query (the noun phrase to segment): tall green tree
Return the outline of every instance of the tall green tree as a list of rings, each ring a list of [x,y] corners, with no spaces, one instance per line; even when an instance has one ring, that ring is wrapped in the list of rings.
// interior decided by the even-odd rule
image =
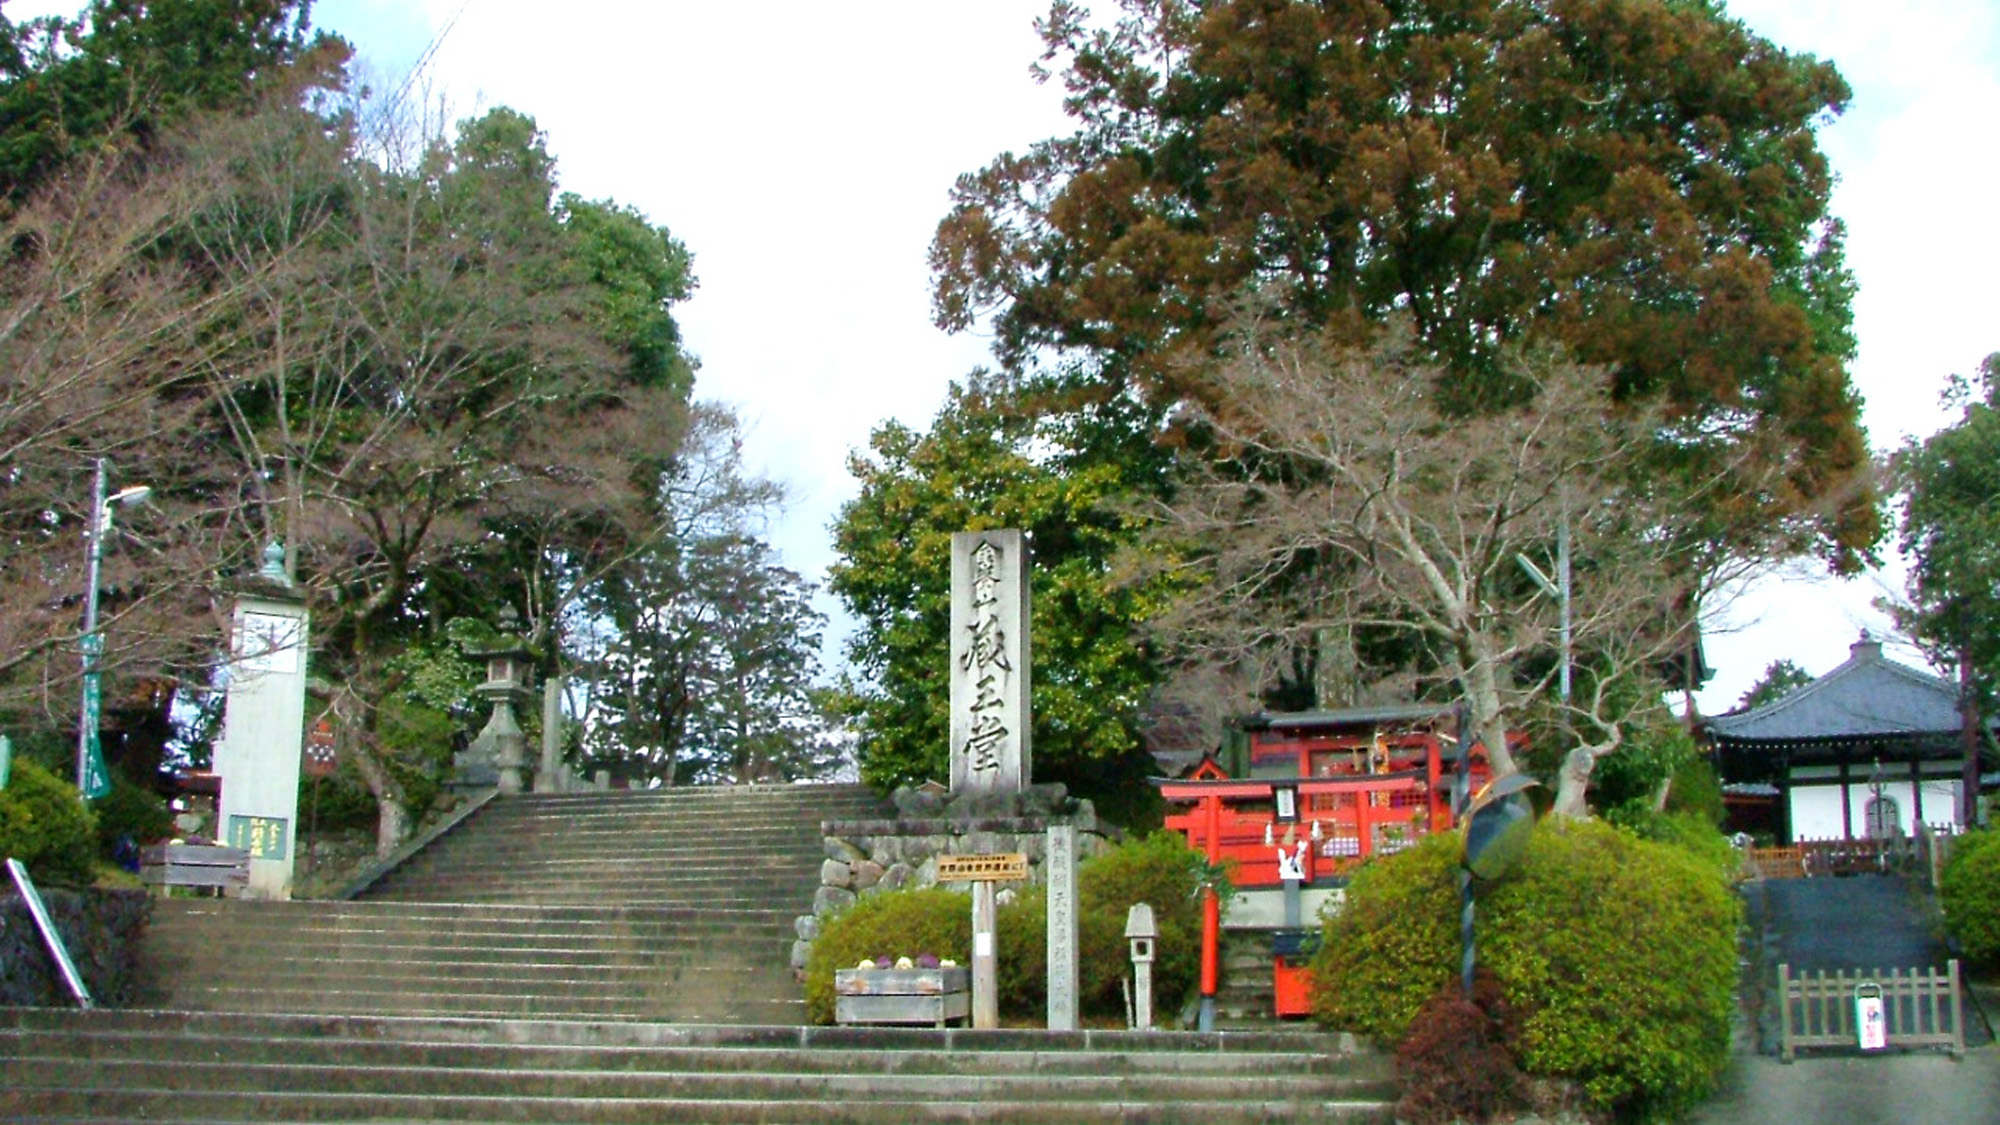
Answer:
[[[697,405],[693,426],[660,481],[657,519],[663,535],[609,570],[585,598],[577,654],[587,695],[584,749],[591,765],[608,765],[634,780],[655,780],[665,785],[785,781],[824,775],[839,759],[838,740],[821,692],[819,650],[826,619],[812,605],[813,586],[781,564],[757,532],[783,496],[777,485],[744,471],[739,422],[713,405]]]
[[[857,724],[863,778],[878,786],[949,777],[949,545],[953,532],[991,528],[1022,528],[1029,544],[1032,605],[1034,775],[1114,806],[1131,802],[1153,768],[1142,743],[1142,712],[1159,678],[1136,627],[1163,606],[1170,579],[1127,584],[1116,568],[1117,553],[1137,535],[1140,519],[1122,509],[1136,490],[1156,488],[1165,463],[1144,445],[1125,458],[1103,457],[1093,427],[1131,430],[1108,409],[1040,418],[1021,410],[1012,397],[957,385],[927,433],[885,422],[871,436],[870,452],[850,459],[861,493],[843,508],[834,528],[840,561],[832,568],[830,586],[863,625],[849,642],[848,656],[857,674],[847,705]]]
[[[47,16],[15,24],[0,14],[0,198],[17,204],[68,162],[106,146],[133,144],[143,147],[195,114],[247,111],[280,85],[297,92],[338,89],[351,48],[339,38],[310,30],[311,0],[93,0],[73,18]]]
[[[1252,288],[1278,297],[1288,318],[1363,346],[1388,313],[1409,316],[1421,344],[1449,373],[1440,393],[1460,411],[1507,404],[1519,390],[1502,360],[1511,346],[1562,344],[1576,360],[1610,368],[1619,398],[1657,398],[1686,420],[1647,470],[1703,489],[1753,439],[1761,453],[1734,488],[1682,513],[1677,529],[1720,555],[1782,537],[1794,550],[1817,549],[1843,568],[1863,561],[1879,535],[1856,396],[1844,367],[1854,350],[1840,225],[1827,211],[1831,179],[1814,130],[1844,107],[1850,92],[1832,65],[1777,49],[1728,17],[1718,2],[1630,3],[1605,0],[1123,0],[1101,25],[1075,0],[1056,0],[1040,29],[1076,129],[960,178],[932,248],[935,314],[942,327],[962,330],[990,316],[1003,362],[1024,373],[1052,355],[1073,360],[1069,382],[1082,395],[1133,392],[1158,405],[1214,397],[1204,360],[1235,303]]]
[[[1966,780],[1961,811],[1970,824],[1976,811],[1980,715],[1991,716],[2000,697],[2000,352],[1986,358],[1976,379],[1954,378],[1949,395],[1964,405],[1961,420],[1922,441],[1910,440],[1892,461],[1905,498],[1900,547],[1911,560],[1906,602],[1895,608],[1898,623],[1937,665],[1959,669],[1966,740]]]
[[[589,581],[657,536],[650,513],[652,466],[679,438],[691,365],[634,336],[632,295],[589,267],[604,235],[564,223],[582,213],[643,229],[659,275],[685,273],[685,251],[615,205],[557,204],[553,161],[532,118],[500,108],[430,141],[408,168],[360,160],[343,134],[304,150],[286,130],[260,135],[262,159],[245,162],[240,206],[196,226],[204,264],[222,276],[268,255],[266,230],[302,228],[289,269],[246,306],[240,345],[201,369],[238,477],[258,498],[244,531],[285,541],[290,569],[311,594],[316,633],[315,667],[346,716],[350,756],[382,806],[381,847],[400,842],[410,810],[399,746],[378,721],[377,703],[402,691],[401,648],[438,635],[442,622],[526,602],[538,640],[551,639]]]

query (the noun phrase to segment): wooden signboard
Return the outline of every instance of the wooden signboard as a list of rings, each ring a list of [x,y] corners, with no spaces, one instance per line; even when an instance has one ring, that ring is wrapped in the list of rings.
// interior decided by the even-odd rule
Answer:
[[[987,854],[938,856],[937,861],[936,881],[940,883],[965,881],[978,882],[1009,881],[1025,881],[1028,877],[1028,861],[1025,853],[995,853]]]

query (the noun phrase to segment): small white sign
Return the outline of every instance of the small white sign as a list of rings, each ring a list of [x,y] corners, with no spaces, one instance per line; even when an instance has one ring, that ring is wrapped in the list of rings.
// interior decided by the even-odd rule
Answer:
[[[1856,1027],[1859,1047],[1863,1050],[1880,1050],[1887,1046],[1885,1010],[1878,985],[1863,985],[1856,989],[1855,1000]]]
[[[973,937],[973,953],[975,957],[990,957],[995,955],[995,935],[990,932],[974,932]]]

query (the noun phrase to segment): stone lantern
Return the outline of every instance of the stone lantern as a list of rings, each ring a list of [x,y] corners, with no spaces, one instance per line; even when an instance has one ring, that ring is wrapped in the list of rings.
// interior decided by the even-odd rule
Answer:
[[[498,634],[486,641],[466,644],[466,655],[486,661],[486,680],[474,689],[476,695],[492,703],[492,714],[483,730],[459,757],[452,784],[464,788],[497,787],[504,795],[523,792],[527,767],[527,738],[517,720],[514,708],[530,699],[531,649],[516,631],[517,619],[510,607],[501,611]]]

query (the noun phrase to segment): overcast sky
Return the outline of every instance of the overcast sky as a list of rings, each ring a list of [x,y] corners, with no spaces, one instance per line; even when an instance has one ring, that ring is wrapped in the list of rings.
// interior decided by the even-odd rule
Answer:
[[[790,566],[818,579],[832,560],[827,524],[854,489],[844,459],[885,417],[927,427],[952,379],[987,361],[986,340],[946,336],[930,325],[925,250],[955,176],[1065,129],[1057,90],[1028,76],[1041,48],[1032,26],[1047,0],[831,4],[791,0],[760,3],[479,0],[328,0],[318,18],[390,68],[404,67],[448,24],[436,69],[464,113],[503,103],[534,116],[547,134],[565,189],[636,205],[691,247],[702,288],[678,315],[702,367],[696,393],[736,405],[750,424],[749,457],[793,492],[773,539]],[[2000,4],[1987,0],[1731,0],[1728,11],[1785,48],[1833,59],[1855,90],[1850,110],[1821,136],[1840,179],[1833,210],[1849,224],[1848,262],[1861,284],[1855,310],[1861,352],[1852,370],[1878,450],[1950,421],[1937,399],[1945,378],[2000,348],[2000,226],[1993,195],[2000,182]],[[1839,663],[1863,626],[1888,631],[1871,604],[1899,575],[1832,584],[1809,566],[1767,580],[1716,615],[1707,649],[1718,675],[1700,698],[1705,712],[1727,710],[1773,658],[1788,657],[1817,674]]]
[[[987,361],[986,340],[944,335],[929,324],[926,248],[955,176],[1066,128],[1055,90],[1028,77],[1041,48],[1031,26],[1047,0],[894,0],[862,3],[569,0],[321,0],[315,22],[344,35],[385,74],[404,71],[443,33],[434,66],[458,117],[503,104],[533,116],[546,133],[564,189],[636,206],[691,248],[701,288],[676,314],[701,365],[696,394],[735,405],[750,425],[749,458],[793,493],[772,538],[790,566],[818,580],[832,558],[827,524],[854,489],[844,459],[888,416],[926,428],[952,379]],[[2000,225],[1993,196],[2000,181],[2000,4],[1986,0],[1729,0],[1728,11],[1783,47],[1834,60],[1855,91],[1851,109],[1820,136],[1840,178],[1833,209],[1849,226],[1848,262],[1860,284],[1855,310],[1861,352],[1852,369],[1877,450],[1948,422],[1937,398],[1945,379],[2000,348]],[[1839,664],[1861,627],[1887,628],[1869,603],[1900,576],[1831,584],[1808,568],[1763,582],[1712,621],[1707,653],[1718,674],[1700,701],[1711,714],[1731,706],[1771,660],[1786,656],[1816,674]],[[81,5],[12,0],[10,17]]]

